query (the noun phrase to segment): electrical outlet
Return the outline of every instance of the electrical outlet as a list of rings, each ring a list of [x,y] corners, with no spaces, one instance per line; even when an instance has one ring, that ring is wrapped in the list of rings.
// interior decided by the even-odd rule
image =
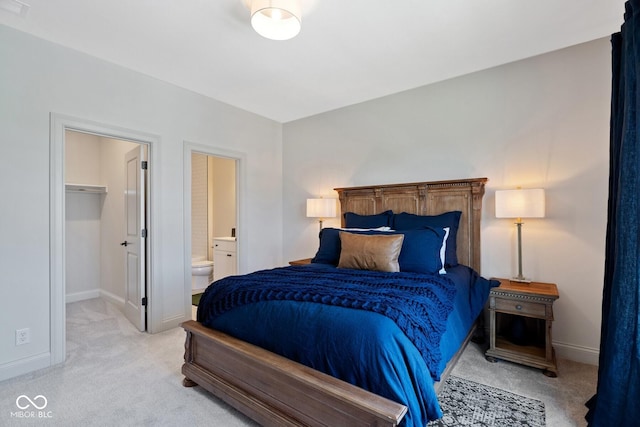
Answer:
[[[30,329],[28,328],[22,328],[24,329],[20,329],[16,330],[16,346],[26,344],[30,342]]]

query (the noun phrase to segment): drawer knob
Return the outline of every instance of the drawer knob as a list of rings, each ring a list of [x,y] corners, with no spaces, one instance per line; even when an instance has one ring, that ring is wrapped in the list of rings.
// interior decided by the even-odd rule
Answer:
[[[519,304],[515,306],[516,310],[522,310],[522,305]]]

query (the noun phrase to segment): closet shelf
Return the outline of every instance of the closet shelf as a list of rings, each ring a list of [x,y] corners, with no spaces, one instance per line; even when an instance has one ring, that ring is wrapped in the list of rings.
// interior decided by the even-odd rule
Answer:
[[[69,192],[87,193],[94,194],[107,194],[107,186],[100,185],[78,184],[67,183],[65,186],[66,191]]]

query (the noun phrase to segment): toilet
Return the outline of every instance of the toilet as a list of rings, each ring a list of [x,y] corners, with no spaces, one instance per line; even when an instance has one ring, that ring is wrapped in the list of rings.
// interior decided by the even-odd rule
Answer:
[[[192,259],[192,291],[196,293],[204,291],[207,287],[213,280],[213,261],[208,260],[204,259]]]

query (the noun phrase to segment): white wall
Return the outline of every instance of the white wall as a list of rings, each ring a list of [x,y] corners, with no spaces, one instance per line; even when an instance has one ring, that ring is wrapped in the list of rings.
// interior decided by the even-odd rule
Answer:
[[[105,194],[67,192],[65,202],[65,271],[66,275],[65,285],[66,301],[71,302],[99,296],[100,280],[100,251],[101,215]],[[101,185],[100,176],[100,137],[83,133],[68,131],[66,135],[65,166],[65,182],[76,184]]]
[[[312,256],[317,248],[317,223],[304,216],[305,199],[312,196],[336,196],[333,187],[451,179],[467,177],[488,177],[482,220],[482,273],[486,276],[508,277],[516,274],[515,228],[510,220],[495,220],[493,203],[495,189],[544,187],[547,195],[547,218],[526,221],[523,230],[523,268],[525,274],[537,280],[558,283],[560,298],[555,305],[554,342],[560,356],[596,363],[599,344],[607,198],[610,85],[610,48],[607,38],[585,44],[285,124],[283,129],[284,161],[284,255],[287,260]],[[338,225],[338,218],[325,225]]]
[[[282,204],[272,202],[282,200],[282,166],[281,125],[272,121],[114,65],[33,37],[0,25],[0,136],[0,193],[3,199],[0,211],[0,269],[4,281],[0,289],[0,380],[49,365],[51,361],[50,319],[49,188],[50,113],[57,113],[158,136],[159,141],[152,149],[156,163],[151,165],[153,175],[154,235],[151,261],[155,267],[152,288],[152,332],[173,327],[190,316],[187,291],[191,287],[185,281],[183,182],[183,154],[184,140],[244,154],[240,231],[244,233],[239,263],[240,273],[280,265],[282,261]],[[31,328],[31,344],[15,347],[15,329]],[[269,227],[262,227],[265,217],[270,219]]]
[[[104,198],[104,194],[70,192],[66,194],[65,228],[65,286],[66,302],[71,302],[98,297],[100,288],[100,249],[101,209]]]
[[[66,150],[65,151],[65,182],[75,184],[102,185],[100,178],[100,146],[101,138],[95,135],[84,133],[71,131],[67,131],[65,135]]]

